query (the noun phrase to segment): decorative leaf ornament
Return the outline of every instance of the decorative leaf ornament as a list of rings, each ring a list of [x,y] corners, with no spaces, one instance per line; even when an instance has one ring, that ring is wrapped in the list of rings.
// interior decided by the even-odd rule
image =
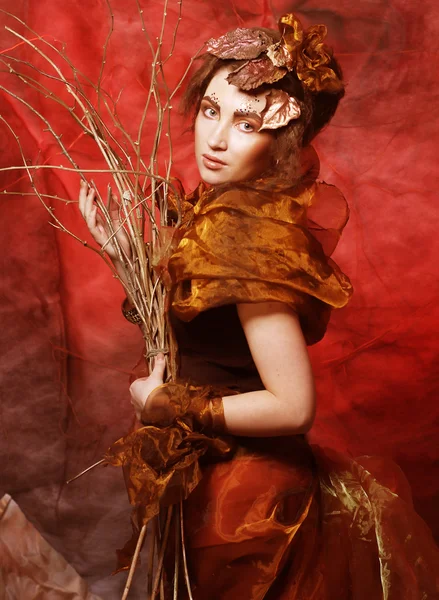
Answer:
[[[284,68],[280,68],[274,65],[272,61],[265,55],[260,58],[249,61],[228,75],[227,81],[242,90],[247,91],[257,88],[264,84],[271,84],[283,78],[288,71]]]
[[[275,66],[280,67],[285,67],[289,70],[292,70],[294,67],[294,63],[293,56],[288,50],[286,46],[281,41],[275,44],[274,44],[267,49],[267,55],[270,60]]]
[[[207,52],[221,59],[251,60],[256,58],[270,46],[274,43],[274,39],[265,32],[242,28],[239,28],[224,35],[217,39],[211,38],[206,44],[207,48]]]
[[[298,101],[282,90],[273,89],[266,95],[267,103],[261,115],[263,118],[263,123],[259,130],[260,131],[266,129],[276,129],[285,126],[292,120],[300,117],[301,111]]]
[[[239,28],[216,39],[210,39],[207,43],[207,52],[223,59],[247,60],[248,62],[231,72],[227,78],[230,83],[246,91],[257,88],[264,84],[271,84],[281,79],[289,72],[294,71],[305,88],[314,93],[323,91],[333,93],[341,91],[344,85],[333,69],[328,66],[332,57],[332,51],[323,41],[328,33],[325,25],[314,25],[304,31],[300,22],[292,12],[281,17],[278,24],[281,38],[277,43],[267,32],[250,29]]]

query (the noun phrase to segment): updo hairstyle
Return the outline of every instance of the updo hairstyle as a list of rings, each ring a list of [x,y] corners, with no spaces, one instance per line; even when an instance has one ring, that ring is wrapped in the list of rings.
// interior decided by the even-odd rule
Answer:
[[[282,179],[297,180],[300,176],[300,149],[310,144],[319,132],[330,122],[336,111],[339,102],[344,95],[344,89],[338,92],[312,92],[304,87],[294,71],[290,71],[280,80],[272,84],[265,84],[251,91],[257,95],[267,89],[281,89],[298,100],[301,110],[301,116],[283,127],[272,131],[276,141],[274,145],[270,175],[276,175]],[[201,67],[194,73],[189,82],[182,99],[182,112],[191,120],[193,129],[196,117],[199,111],[202,99],[211,80],[219,70],[225,67],[232,71],[248,61],[240,60],[226,60],[218,58],[211,54],[205,53],[198,59],[202,61]],[[333,56],[327,66],[331,68],[342,81],[342,70],[337,60]],[[254,31],[267,33],[274,38],[276,42],[280,40],[280,35],[277,31],[261,28],[253,28]]]

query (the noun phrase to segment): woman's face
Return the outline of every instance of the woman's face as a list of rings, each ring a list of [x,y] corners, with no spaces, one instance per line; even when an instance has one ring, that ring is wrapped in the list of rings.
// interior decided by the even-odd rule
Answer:
[[[266,131],[258,132],[262,122],[261,112],[265,109],[267,92],[255,95],[244,92],[225,81],[229,71],[225,67],[217,72],[208,85],[195,122],[195,151],[197,164],[202,180],[211,185],[248,180],[261,175],[271,164],[271,147],[274,141],[272,133]]]

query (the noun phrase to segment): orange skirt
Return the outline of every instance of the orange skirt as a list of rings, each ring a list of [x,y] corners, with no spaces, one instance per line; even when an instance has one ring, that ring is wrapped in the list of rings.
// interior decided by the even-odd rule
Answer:
[[[185,533],[190,576],[194,600],[431,600],[439,598],[439,554],[428,528],[413,509],[407,484],[399,468],[391,462],[367,458],[357,461],[317,448],[312,449],[301,435],[290,438],[240,439],[239,449],[232,460],[205,465],[201,482],[185,502]]]

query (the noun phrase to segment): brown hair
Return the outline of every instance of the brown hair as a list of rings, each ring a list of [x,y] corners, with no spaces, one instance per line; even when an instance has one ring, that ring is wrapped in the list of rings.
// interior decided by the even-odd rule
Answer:
[[[318,133],[327,125],[334,115],[339,102],[344,95],[344,89],[336,93],[324,92],[311,92],[304,87],[293,70],[279,81],[269,85],[265,84],[253,91],[258,93],[271,88],[281,89],[298,100],[301,110],[301,116],[284,127],[272,131],[276,140],[273,152],[273,170],[281,179],[296,180],[300,174],[300,148],[309,145]],[[206,90],[211,80],[220,69],[225,67],[233,70],[247,61],[239,60],[224,60],[207,53],[199,58],[203,61],[201,66],[192,76],[182,99],[182,110],[187,117],[191,117],[193,126]],[[333,56],[328,65],[342,80],[342,69]],[[266,31],[273,37],[280,39],[279,34],[275,31],[263,29],[256,29],[256,31]]]

